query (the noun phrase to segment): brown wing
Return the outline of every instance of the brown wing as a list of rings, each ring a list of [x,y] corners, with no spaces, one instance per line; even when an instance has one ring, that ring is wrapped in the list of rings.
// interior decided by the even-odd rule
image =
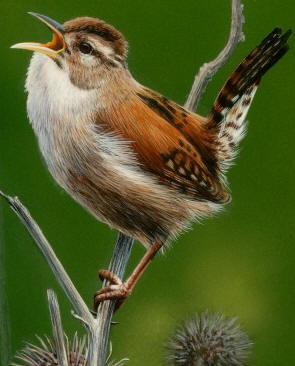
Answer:
[[[191,113],[157,93],[146,89],[142,88],[131,98],[116,106],[111,113],[99,117],[99,121],[107,130],[115,131],[126,139],[130,141],[143,170],[150,172],[161,182],[199,199],[208,200],[215,202],[224,202],[229,199],[229,195],[220,180],[218,168],[213,149],[212,138],[203,126],[206,120],[202,117]]]

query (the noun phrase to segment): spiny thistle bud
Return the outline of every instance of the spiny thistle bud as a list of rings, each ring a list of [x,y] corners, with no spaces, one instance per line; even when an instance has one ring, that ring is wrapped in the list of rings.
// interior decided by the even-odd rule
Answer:
[[[37,337],[40,343],[39,346],[28,343],[20,352],[16,354],[15,358],[19,360],[22,363],[13,363],[12,366],[60,366],[58,362],[56,348],[54,343],[49,337],[44,337],[44,339]],[[68,366],[87,366],[87,356],[86,337],[78,338],[77,334],[75,334],[71,342],[65,335],[65,344],[68,363]],[[106,362],[106,366],[122,366],[129,359],[123,359],[118,362],[109,361],[112,351],[110,351],[110,354]]]
[[[180,366],[243,366],[247,360],[250,353],[251,343],[246,333],[242,331],[240,326],[235,319],[226,318],[220,314],[212,314],[205,312],[199,316],[197,315],[192,319],[185,322],[178,327],[174,336],[172,336],[167,345],[168,353],[167,358],[169,365]]]

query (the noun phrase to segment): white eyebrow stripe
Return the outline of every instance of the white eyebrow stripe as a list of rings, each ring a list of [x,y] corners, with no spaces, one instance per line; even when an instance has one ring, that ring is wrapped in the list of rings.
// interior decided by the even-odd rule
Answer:
[[[98,51],[103,53],[106,56],[112,56],[114,55],[114,51],[112,47],[108,47],[110,46],[104,44],[96,37],[94,37],[88,36],[88,40],[90,44],[91,44],[93,48],[98,50]],[[86,40],[85,40],[86,42],[88,41]]]
[[[105,55],[105,56],[110,57],[114,56],[115,53],[112,47],[109,46],[102,43],[98,38],[99,37],[92,36],[88,34],[84,39],[81,39],[81,42],[85,42],[89,43],[92,47]],[[66,42],[69,42],[68,38],[66,36]]]
[[[97,49],[105,55],[108,56],[112,56],[114,54],[114,50],[110,47],[102,44],[100,42]]]

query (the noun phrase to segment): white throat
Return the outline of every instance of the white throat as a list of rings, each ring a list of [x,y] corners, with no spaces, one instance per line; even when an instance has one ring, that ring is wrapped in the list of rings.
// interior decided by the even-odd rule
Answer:
[[[67,72],[57,66],[56,63],[46,56],[41,54],[35,53],[31,60],[27,75],[26,84],[26,89],[28,93],[27,108],[30,121],[36,133],[40,132],[40,129],[44,128],[46,124],[63,119],[63,123],[67,121],[72,124],[81,120],[81,114],[87,112],[88,116],[96,110],[98,99],[97,90],[84,90],[73,85],[68,76]]]

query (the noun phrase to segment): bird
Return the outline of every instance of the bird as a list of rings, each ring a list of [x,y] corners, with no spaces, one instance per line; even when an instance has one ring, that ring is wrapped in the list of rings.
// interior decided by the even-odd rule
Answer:
[[[116,310],[120,308],[131,293],[135,285],[156,254],[165,247],[193,222],[214,214],[231,201],[226,174],[236,155],[238,146],[245,133],[245,119],[262,77],[290,49],[287,42],[291,34],[291,29],[284,33],[276,27],[240,64],[226,81],[207,116],[201,116],[186,109],[161,94],[142,85],[132,75],[127,64],[128,44],[122,33],[103,20],[89,17],[78,17],[62,24],[42,14],[30,13],[46,25],[52,32],[52,40],[46,43],[28,42],[15,44],[11,47],[34,51],[28,70],[25,87],[27,92],[27,111],[30,122],[36,135],[41,153],[53,178],[73,198],[100,221],[138,240],[146,248],[146,252],[127,280],[123,281],[108,270],[99,270],[100,277],[109,280],[111,284],[94,294],[94,305],[95,309],[104,300],[117,299]]]

